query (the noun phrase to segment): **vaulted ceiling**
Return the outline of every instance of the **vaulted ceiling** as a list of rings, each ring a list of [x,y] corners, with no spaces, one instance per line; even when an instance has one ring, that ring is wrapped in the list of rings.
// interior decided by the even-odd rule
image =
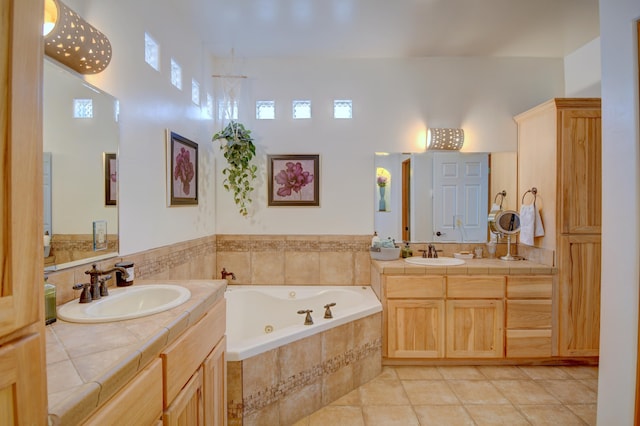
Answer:
[[[446,56],[544,57],[563,57],[599,36],[599,21],[598,0],[169,0],[178,14],[182,14],[204,42],[205,47],[217,56],[229,56],[232,50],[240,57],[301,57],[384,58]]]

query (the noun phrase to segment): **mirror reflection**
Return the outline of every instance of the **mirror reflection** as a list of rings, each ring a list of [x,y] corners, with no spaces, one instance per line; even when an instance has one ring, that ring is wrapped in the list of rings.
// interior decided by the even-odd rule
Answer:
[[[65,263],[118,254],[118,222],[116,157],[119,142],[118,103],[114,97],[90,85],[77,75],[45,58],[43,82],[43,139],[44,195],[45,265],[48,269]]]
[[[502,206],[507,209],[515,195],[516,158],[514,153],[472,153],[452,151],[429,151],[422,153],[377,153],[374,160],[376,192],[374,199],[374,229],[382,238],[390,237],[396,241],[431,242],[487,242],[489,236],[487,220],[494,191],[506,191]],[[491,165],[491,180],[489,176],[489,165]]]

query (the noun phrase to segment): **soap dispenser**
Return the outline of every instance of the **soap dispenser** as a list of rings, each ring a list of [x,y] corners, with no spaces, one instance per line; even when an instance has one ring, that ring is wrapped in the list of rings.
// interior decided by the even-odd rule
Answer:
[[[56,289],[55,285],[46,282],[48,277],[45,276],[44,291],[45,313],[45,324],[48,325],[56,321],[57,317],[56,310]]]
[[[408,258],[413,256],[413,253],[411,248],[409,244],[409,242],[405,242],[405,246],[402,248],[402,252],[401,254],[402,258]]]
[[[376,231],[375,230],[371,241],[371,247],[379,247],[381,240]]]

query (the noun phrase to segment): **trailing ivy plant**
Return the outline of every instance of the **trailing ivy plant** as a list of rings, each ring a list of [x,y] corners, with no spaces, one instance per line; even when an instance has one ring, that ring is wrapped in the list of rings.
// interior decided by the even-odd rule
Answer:
[[[248,216],[248,206],[252,201],[250,195],[253,190],[253,182],[257,176],[257,165],[250,164],[256,152],[251,135],[251,131],[246,129],[241,123],[231,121],[224,129],[213,135],[212,141],[225,139],[226,141],[221,144],[221,149],[228,165],[222,171],[225,178],[222,184],[226,190],[233,192],[234,200],[239,209],[239,212],[244,216]]]

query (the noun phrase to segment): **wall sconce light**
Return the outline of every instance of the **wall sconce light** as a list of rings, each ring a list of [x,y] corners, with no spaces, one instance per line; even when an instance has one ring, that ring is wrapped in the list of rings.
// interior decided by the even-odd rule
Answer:
[[[427,134],[427,150],[459,150],[463,147],[464,141],[464,133],[463,129],[453,128],[429,128]]]
[[[43,32],[45,44],[45,54],[81,74],[94,74],[103,71],[110,63],[112,52],[110,42],[104,34],[88,23],[70,8],[58,0],[45,0],[45,16]]]

